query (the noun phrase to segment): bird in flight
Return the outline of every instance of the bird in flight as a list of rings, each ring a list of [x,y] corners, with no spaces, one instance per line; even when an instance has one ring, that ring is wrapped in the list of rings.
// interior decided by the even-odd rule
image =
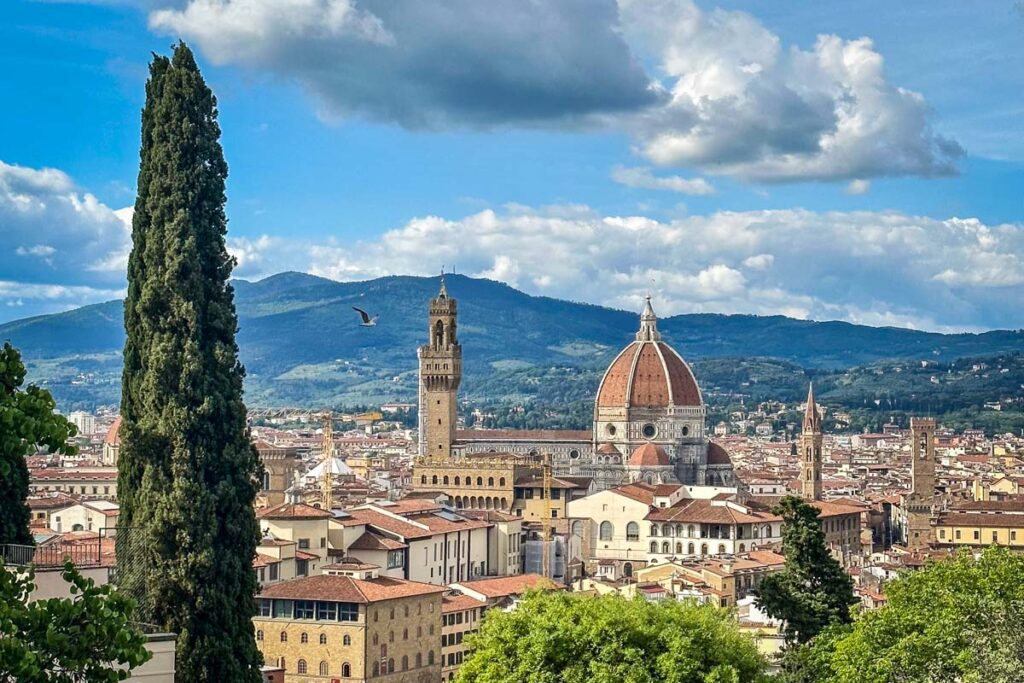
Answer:
[[[353,306],[352,308],[359,313],[362,321],[359,326],[368,327],[376,326],[379,315],[371,317],[367,312],[357,307]]]

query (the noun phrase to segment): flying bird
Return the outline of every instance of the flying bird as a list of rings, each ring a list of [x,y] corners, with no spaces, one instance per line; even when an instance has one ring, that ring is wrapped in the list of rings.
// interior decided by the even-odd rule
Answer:
[[[371,327],[376,326],[379,316],[375,316],[371,317],[367,312],[357,307],[351,307],[359,313],[362,321],[359,326],[367,327]]]

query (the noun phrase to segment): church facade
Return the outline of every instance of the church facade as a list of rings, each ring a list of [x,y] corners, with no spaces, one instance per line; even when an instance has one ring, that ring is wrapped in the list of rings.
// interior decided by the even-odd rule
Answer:
[[[456,338],[457,304],[448,294],[442,278],[439,294],[429,302],[429,342],[419,348],[420,468],[429,466],[432,473],[469,464],[474,460],[507,457],[522,467],[538,467],[541,456],[550,455],[555,476],[590,477],[598,491],[631,482],[733,487],[736,479],[726,450],[706,437],[706,408],[694,374],[681,356],[661,338],[649,296],[646,302],[635,338],[616,356],[602,377],[595,400],[592,429],[584,431],[566,430],[455,430],[458,385],[461,377],[461,346]]]

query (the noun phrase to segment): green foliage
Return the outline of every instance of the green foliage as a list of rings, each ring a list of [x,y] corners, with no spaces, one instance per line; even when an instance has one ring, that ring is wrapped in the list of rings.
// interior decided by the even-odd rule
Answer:
[[[478,634],[470,641],[474,651],[460,669],[458,683],[746,683],[765,680],[766,661],[758,652],[753,640],[740,632],[731,613],[715,607],[676,602],[652,603],[640,599],[629,600],[616,596],[592,597],[553,592],[530,592],[513,612],[489,611]]]
[[[783,570],[769,575],[761,583],[757,592],[757,604],[771,616],[785,621],[785,634],[788,642],[807,642],[832,623],[848,623],[851,618],[850,608],[855,602],[852,579],[828,552],[818,516],[818,510],[802,499],[794,496],[786,496],[772,511],[783,518],[783,554],[786,560]]]
[[[152,657],[145,646],[146,639],[132,624],[134,605],[132,600],[109,585],[97,587],[93,580],[82,577],[69,561],[61,574],[70,585],[71,598],[54,598],[28,602],[34,586],[34,573],[22,574],[6,569],[0,561],[0,681],[8,683],[100,683],[125,680],[133,669]]]
[[[846,631],[833,631],[813,640],[802,659],[815,667],[810,669],[822,683],[945,683],[1017,683],[1024,668],[1024,592],[1024,557],[1004,548],[990,547],[977,560],[967,551],[954,558],[931,563],[919,571],[904,574],[886,586],[887,603],[879,609],[863,612]]]
[[[29,475],[25,458],[43,446],[52,452],[73,453],[75,448],[67,444],[68,438],[75,435],[75,427],[60,415],[54,413],[55,406],[53,398],[47,391],[31,385],[22,390],[26,372],[19,352],[6,342],[0,352],[0,502],[0,544],[33,545],[33,539],[29,530],[30,512],[25,502],[29,492]]]
[[[122,420],[118,487],[120,510],[117,554],[122,589],[138,599],[142,619],[177,635],[177,672],[182,681],[259,682],[260,655],[256,647],[252,622],[257,587],[252,565],[259,534],[253,507],[261,466],[249,436],[242,396],[243,372],[235,339],[237,320],[229,277],[234,262],[225,249],[226,219],[224,215],[226,166],[220,145],[215,98],[203,80],[189,48],[179,42],[172,58],[153,57],[142,118],[141,162],[132,232],[133,246],[128,265],[128,296],[124,307],[126,333],[121,409]]]

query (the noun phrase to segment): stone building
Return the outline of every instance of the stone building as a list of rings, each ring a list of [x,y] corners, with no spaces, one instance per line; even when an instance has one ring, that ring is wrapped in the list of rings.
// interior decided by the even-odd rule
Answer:
[[[935,441],[936,421],[931,418],[911,418],[912,474],[911,492],[905,495],[902,506],[906,519],[906,546],[911,549],[924,549],[932,540],[932,518],[935,508],[935,470],[936,464]]]
[[[822,499],[822,446],[823,442],[822,421],[815,402],[812,384],[808,392],[807,404],[798,446],[798,452],[800,460],[800,479],[801,491],[804,498],[816,501]]]
[[[257,642],[266,662],[284,668],[286,683],[339,679],[347,682],[384,681],[391,683],[436,683],[441,678],[441,620],[443,587],[377,575],[375,566],[363,565],[354,570],[327,567],[324,574],[267,586],[257,598],[258,612],[253,619]]]
[[[261,439],[256,441],[255,445],[261,461],[264,467],[264,471],[260,494],[268,508],[285,502],[285,493],[295,482],[296,474],[302,464],[301,456],[297,448],[280,446]]]

